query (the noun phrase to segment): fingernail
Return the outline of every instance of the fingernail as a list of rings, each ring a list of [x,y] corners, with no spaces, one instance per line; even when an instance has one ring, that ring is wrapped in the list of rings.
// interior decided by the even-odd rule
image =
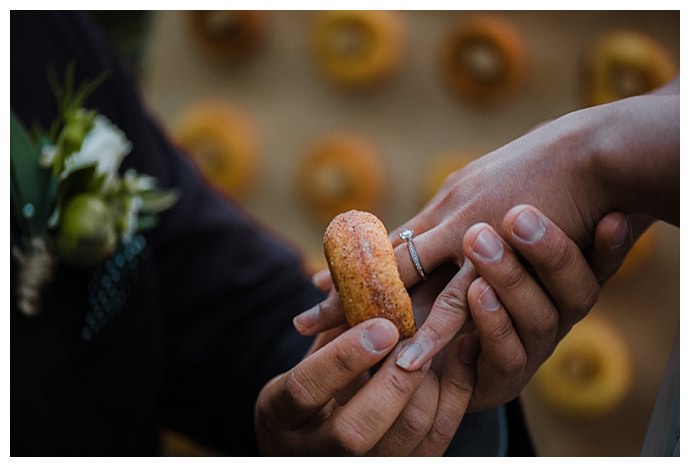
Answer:
[[[541,239],[544,235],[546,227],[540,217],[531,210],[529,209],[524,209],[516,218],[512,230],[515,236],[527,243],[533,243]]]
[[[422,354],[423,350],[422,346],[417,343],[411,343],[404,348],[398,356],[396,363],[398,366],[404,369],[409,369],[412,365],[419,357]]]
[[[479,301],[484,310],[492,312],[498,310],[500,305],[496,295],[492,288],[487,284],[480,296]]]
[[[503,251],[503,247],[501,243],[491,231],[486,229],[481,231],[477,237],[473,246],[473,250],[476,255],[488,262],[493,262],[497,261],[502,257]]]
[[[326,268],[315,273],[312,277],[312,283],[317,289],[323,290],[330,287],[331,280],[330,271]]]
[[[395,331],[395,326],[387,320],[376,320],[365,329],[361,338],[362,345],[371,352],[377,353],[393,346],[397,341],[397,334]]]
[[[473,365],[476,363],[480,348],[478,339],[474,336],[469,335],[464,338],[460,348],[459,355],[462,362],[467,365]]]
[[[614,237],[610,240],[609,244],[611,248],[616,249],[621,247],[626,244],[630,236],[631,229],[629,221],[626,216],[624,221],[619,227]]]
[[[320,310],[320,306],[316,305],[298,315],[293,318],[293,324],[295,328],[299,331],[303,331],[308,329],[317,323],[319,315]]]

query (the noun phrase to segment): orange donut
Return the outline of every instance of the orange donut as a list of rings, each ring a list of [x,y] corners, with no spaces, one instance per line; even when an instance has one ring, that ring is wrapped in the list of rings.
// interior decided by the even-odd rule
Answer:
[[[626,257],[620,268],[614,276],[617,279],[626,279],[634,276],[642,270],[644,266],[648,263],[650,259],[658,241],[653,225],[652,227],[639,237]]]
[[[265,13],[260,11],[236,10],[205,10],[188,12],[189,21],[198,41],[206,52],[215,59],[232,61],[247,56],[258,47],[264,35],[265,29]]]
[[[475,101],[491,101],[496,100],[511,92],[524,80],[526,69],[526,53],[522,38],[516,28],[507,20],[495,15],[479,15],[467,20],[461,21],[449,35],[443,48],[442,63],[445,79],[450,89],[462,96]]]
[[[316,19],[312,35],[312,47],[320,68],[336,83],[349,88],[364,88],[380,83],[393,74],[400,64],[402,56],[403,30],[401,20],[395,12],[387,11],[327,11],[319,14]]]
[[[670,81],[674,76],[677,69],[668,51],[659,43],[647,35],[638,32],[628,31],[617,31],[605,35],[593,44],[587,56],[586,61],[589,89],[588,104],[593,105],[603,104],[627,97],[642,94],[652,90]]]
[[[574,418],[595,418],[604,415],[619,405],[631,387],[633,367],[630,347],[625,339],[613,324],[600,315],[590,315],[573,327],[571,331],[559,344],[553,353],[534,376],[534,384],[545,401],[553,408],[564,415]]]
[[[176,127],[173,138],[198,166],[211,185],[228,196],[239,197],[247,192],[253,182],[257,170],[258,152],[257,131],[252,121],[242,112],[225,103],[214,101],[208,101],[196,104],[185,111]]]
[[[328,226],[324,235],[324,251],[334,284],[340,295],[348,323],[353,326],[363,321],[376,317],[383,317],[394,323],[398,329],[401,338],[411,337],[416,329],[411,300],[399,275],[395,255],[385,227],[375,215],[366,212],[351,210],[335,217]]]
[[[352,209],[360,209],[373,212],[380,206],[385,186],[385,180],[383,164],[372,144],[363,138],[347,134],[339,134],[326,137],[319,141],[302,160],[297,176],[297,184],[302,199],[318,219],[326,223],[339,213]]]

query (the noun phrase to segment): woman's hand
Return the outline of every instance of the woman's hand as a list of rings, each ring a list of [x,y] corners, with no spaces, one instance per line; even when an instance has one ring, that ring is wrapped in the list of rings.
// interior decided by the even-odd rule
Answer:
[[[596,226],[606,213],[617,210],[646,215],[646,222],[658,218],[673,222],[678,221],[679,105],[678,95],[661,93],[633,98],[572,113],[545,125],[471,164],[448,178],[441,190],[420,213],[391,234],[391,240],[398,243],[396,253],[402,279],[409,288],[421,281],[405,245],[396,237],[403,228],[411,228],[416,232],[415,247],[427,274],[448,263],[460,266],[466,257],[461,242],[471,225],[483,222],[500,232],[502,219],[512,206],[523,203],[536,206],[581,249],[591,249]],[[451,278],[436,300],[429,317],[401,354],[398,364],[409,369],[416,369],[440,350],[458,330],[464,319],[458,305],[464,303],[465,290],[457,287],[457,279]],[[565,317],[565,323],[574,319]]]

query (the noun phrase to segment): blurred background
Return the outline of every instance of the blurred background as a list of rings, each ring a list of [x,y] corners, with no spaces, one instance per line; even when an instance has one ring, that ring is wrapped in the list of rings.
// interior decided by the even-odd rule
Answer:
[[[679,12],[572,11],[550,12],[279,12],[104,12],[93,13],[139,76],[146,102],[172,138],[189,153],[208,181],[256,219],[303,251],[307,271],[324,268],[321,240],[326,223],[340,211],[357,207],[375,212],[391,230],[413,216],[433,194],[448,173],[522,135],[538,124],[574,110],[644,92],[668,80],[679,67],[680,29]],[[679,238],[677,229],[658,223],[639,241],[620,273],[608,283],[590,318],[577,325],[526,390],[523,399],[530,430],[539,455],[638,455],[679,320]],[[165,434],[169,454],[208,453],[173,433]]]

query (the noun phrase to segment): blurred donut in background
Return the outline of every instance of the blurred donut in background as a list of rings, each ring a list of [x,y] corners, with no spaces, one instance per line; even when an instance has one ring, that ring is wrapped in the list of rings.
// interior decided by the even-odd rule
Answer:
[[[327,223],[339,213],[353,209],[375,212],[380,209],[386,185],[383,162],[372,143],[364,138],[351,134],[336,134],[327,136],[316,142],[301,160],[297,172],[297,186],[300,197],[307,207],[320,222]]]
[[[259,155],[257,130],[251,118],[240,110],[225,102],[211,100],[196,103],[184,110],[174,131],[173,138],[195,163],[209,183],[218,190],[230,197],[237,198],[245,194],[252,186],[256,177]]]
[[[328,11],[316,14],[311,39],[312,48],[319,67],[330,80],[339,85],[349,88],[369,88],[390,78],[399,67],[402,59],[403,47],[403,21],[396,12],[388,11]]]
[[[588,87],[587,104],[597,105],[648,92],[670,81],[676,73],[677,68],[670,54],[662,44],[645,34],[634,31],[617,31],[606,34],[593,43],[587,52],[585,63]]]
[[[521,35],[510,21],[498,15],[477,15],[460,19],[447,37],[442,46],[442,72],[445,83],[455,93],[474,102],[497,102],[514,91],[525,79],[527,64],[527,52]]]
[[[471,152],[467,152],[459,151],[448,151],[441,153],[430,162],[426,168],[421,189],[421,202],[424,204],[433,198],[445,182],[449,175],[461,169],[478,157],[478,154]]]
[[[257,50],[264,37],[266,28],[266,12],[245,10],[206,10],[187,12],[188,19],[195,37],[207,56],[218,61],[233,61],[247,57]]]
[[[650,261],[654,251],[657,247],[658,241],[658,236],[655,232],[654,226],[652,226],[639,237],[630,251],[619,269],[614,276],[615,280],[622,279],[627,279],[638,275]]]
[[[572,328],[569,334],[560,342],[553,353],[535,374],[534,383],[542,399],[553,409],[567,418],[580,419],[594,419],[604,416],[616,408],[629,392],[632,381],[633,370],[630,346],[622,334],[611,321],[600,315],[590,314]]]

